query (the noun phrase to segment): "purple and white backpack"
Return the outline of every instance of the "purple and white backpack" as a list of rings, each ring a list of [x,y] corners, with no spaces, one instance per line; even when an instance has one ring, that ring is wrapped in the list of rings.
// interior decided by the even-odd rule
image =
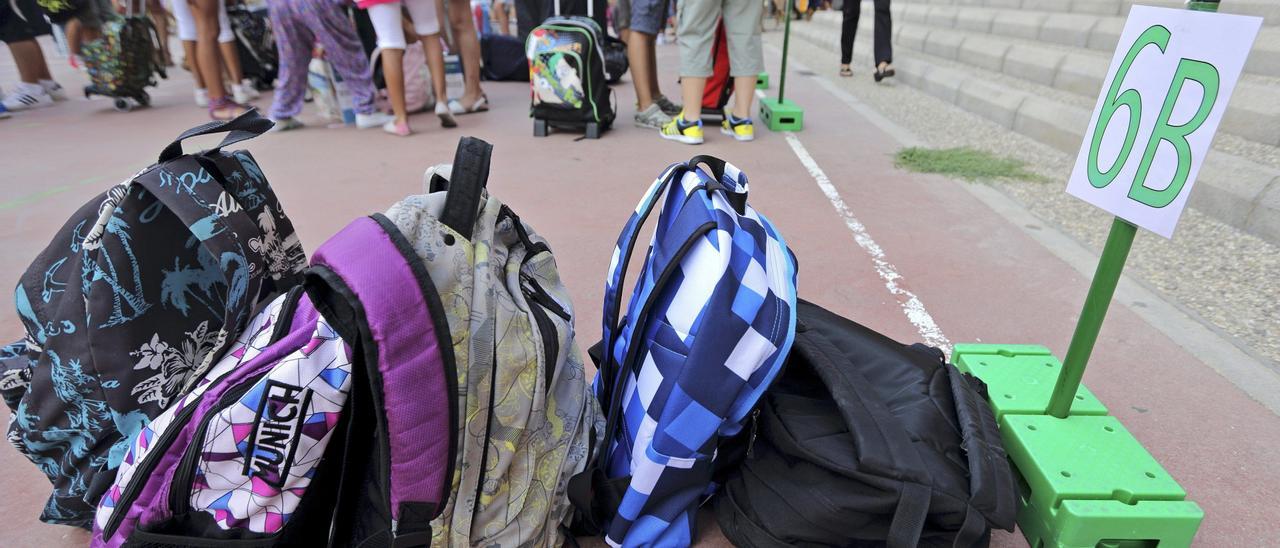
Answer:
[[[304,286],[278,298],[257,315],[232,348],[189,393],[141,430],[124,458],[115,481],[99,503],[94,523],[92,546],[220,546],[349,546],[419,546],[431,543],[431,523],[449,498],[457,441],[456,377],[449,335],[438,296],[410,243],[386,217],[379,215],[356,220],[315,251]]]

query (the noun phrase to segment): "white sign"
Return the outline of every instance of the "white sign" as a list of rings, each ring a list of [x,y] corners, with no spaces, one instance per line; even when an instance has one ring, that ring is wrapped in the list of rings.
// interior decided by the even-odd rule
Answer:
[[[1261,24],[1262,18],[1140,6],[1132,7],[1087,131],[1066,191],[1129,222],[1166,237],[1171,237]]]

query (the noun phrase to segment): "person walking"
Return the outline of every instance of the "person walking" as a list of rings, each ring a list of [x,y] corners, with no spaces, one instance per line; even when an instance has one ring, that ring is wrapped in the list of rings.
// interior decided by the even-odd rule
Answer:
[[[412,132],[409,126],[405,95],[405,77],[403,63],[404,51],[407,45],[403,24],[401,0],[358,0],[359,7],[366,9],[377,36],[377,43],[381,53],[383,72],[394,118],[383,125],[384,131],[399,136],[409,136]],[[440,30],[438,7],[434,0],[403,0],[403,7],[408,11],[413,29],[423,46],[437,99],[435,111],[443,127],[449,128],[456,127],[456,121],[447,100],[441,99],[446,97],[443,47],[439,36]],[[475,32],[473,26],[469,36],[475,41]],[[465,19],[470,20],[469,14],[464,10]]]
[[[752,110],[757,75],[764,70],[761,33],[758,25],[764,4],[759,0],[686,0],[678,2],[677,11],[677,31],[681,60],[680,76],[684,107],[682,113],[661,128],[660,134],[663,138],[687,144],[700,144],[705,142],[701,118],[701,104],[708,77],[713,74],[712,53],[717,21],[723,21],[730,62],[730,73],[733,83],[733,105],[725,110],[721,132],[739,141],[750,141],[754,139],[754,127],[750,115]]]
[[[269,114],[270,118],[276,122],[275,130],[284,131],[304,127],[296,116],[301,112],[307,87],[308,69],[314,47],[317,43],[323,48],[326,59],[346,84],[352,95],[358,129],[368,129],[383,126],[394,121],[393,116],[375,110],[375,89],[369,64],[353,24],[340,4],[330,0],[268,0],[269,14],[279,56],[279,82]]]
[[[637,99],[634,123],[640,127],[659,129],[672,120],[672,116],[680,113],[681,107],[675,104],[662,94],[659,86],[656,59],[656,37],[663,29],[667,16],[668,0],[628,0],[622,12],[629,15],[629,24],[623,29],[626,33],[627,54]]]
[[[874,0],[874,70],[873,77],[877,83],[896,74],[892,66],[891,25],[890,0]],[[861,0],[845,0],[842,11],[841,56],[840,77],[850,77],[854,74],[851,68],[852,52],[860,17]]]
[[[176,14],[176,4],[187,2],[195,23],[196,30],[195,65],[206,87],[209,117],[220,122],[232,119],[249,110],[243,103],[257,97],[257,92],[250,86],[246,86],[241,73],[236,50],[232,42],[229,48],[220,39],[224,37],[223,29],[230,30],[230,25],[219,21],[225,11],[223,0],[174,0]],[[241,97],[230,98],[222,77],[225,59],[226,68],[233,78],[233,90],[237,88],[243,93]]]
[[[236,41],[226,9],[224,0],[216,0],[218,29],[217,34],[217,56],[226,67],[233,83],[231,90],[234,101],[240,104],[247,103],[259,97],[259,93],[251,82],[243,77]],[[209,93],[198,58],[198,35],[196,19],[188,0],[171,0],[170,10],[177,24],[177,34],[183,46],[187,66],[193,77],[195,88],[193,93],[196,106],[209,107]],[[222,81],[220,73],[218,81]]]
[[[489,107],[487,97],[481,88],[480,82],[481,48],[475,23],[470,11],[470,0],[436,0],[437,7],[447,14],[453,37],[453,49],[456,49],[463,67],[464,87],[463,96],[449,99],[446,103],[453,115],[462,115],[488,111]]]
[[[67,95],[63,87],[53,80],[41,48],[36,40],[37,36],[51,33],[51,29],[34,0],[0,0],[0,40],[7,44],[18,71],[20,81],[1,101],[4,111],[18,111],[52,105],[56,101],[67,100]]]

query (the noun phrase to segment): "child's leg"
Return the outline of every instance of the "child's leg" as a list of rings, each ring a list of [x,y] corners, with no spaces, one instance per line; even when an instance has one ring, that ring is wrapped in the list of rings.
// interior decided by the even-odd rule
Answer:
[[[148,14],[156,29],[159,40],[162,58],[166,66],[173,66],[172,58],[170,53],[168,40],[169,36],[168,21],[168,15],[161,0],[148,0]]]
[[[405,104],[405,96],[403,64],[403,55],[406,45],[402,26],[401,5],[396,2],[372,5],[367,11],[378,38],[378,46],[381,50],[381,63],[391,105],[397,123],[407,123],[407,112]]]
[[[760,0],[726,0],[723,15],[726,34],[726,40],[730,58],[730,73],[735,82],[735,104],[733,110],[733,116],[741,118],[749,118],[752,110],[752,102],[754,98],[754,80],[759,73],[764,71],[762,44],[761,34],[757,22],[763,8]]]
[[[219,47],[224,65],[233,84],[239,85],[244,78],[236,43],[236,39],[227,14],[224,0],[218,0],[219,35],[218,37]]]
[[[182,40],[185,59],[193,79],[195,89],[204,89],[206,88],[203,76],[198,61],[197,48],[197,44],[195,40]],[[178,1],[183,2],[183,0]]]
[[[297,9],[293,0],[271,0],[268,4],[271,24],[279,54],[278,84],[269,115],[272,119],[279,120],[293,117],[299,114],[302,110],[312,49],[316,39],[306,20],[312,7]],[[333,55],[326,44],[326,53]],[[326,5],[336,9],[336,5],[331,3]]]
[[[355,111],[360,114],[372,114],[375,109],[374,103],[376,92],[367,58],[353,24],[340,7],[330,0],[306,0],[307,8],[296,14],[297,25],[306,25],[315,39],[324,49],[326,58],[332,65],[337,74],[345,81],[352,95]]]
[[[422,42],[435,93],[438,101],[444,102],[447,95],[444,70],[443,51],[440,41],[440,24],[438,14],[434,0],[405,0],[405,4],[413,24],[414,31],[419,37]]]
[[[443,47],[438,33],[430,35],[422,35],[420,39],[423,45],[434,93],[438,103],[447,103],[447,90],[445,70],[443,55]]]
[[[66,36],[68,48],[70,54],[77,57],[81,55],[82,33],[82,25],[77,18],[71,18],[65,23],[64,32]]]

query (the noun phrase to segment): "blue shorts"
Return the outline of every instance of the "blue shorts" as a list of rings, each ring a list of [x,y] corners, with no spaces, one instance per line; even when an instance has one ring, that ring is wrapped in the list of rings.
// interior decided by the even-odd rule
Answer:
[[[631,0],[630,5],[631,18],[629,27],[631,31],[644,33],[653,36],[659,34],[664,27],[668,16],[668,0]]]

